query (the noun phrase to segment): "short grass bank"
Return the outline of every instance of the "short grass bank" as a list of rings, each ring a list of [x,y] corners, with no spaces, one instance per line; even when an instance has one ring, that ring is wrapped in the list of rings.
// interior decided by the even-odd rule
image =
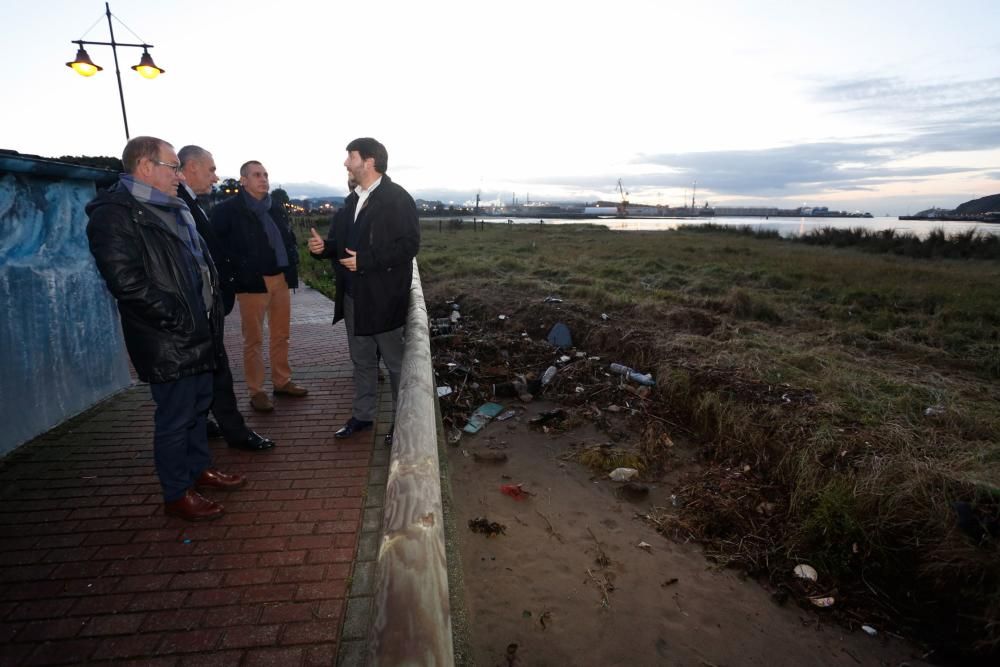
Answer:
[[[682,438],[700,448],[702,465],[677,488],[685,507],[664,517],[664,533],[701,540],[711,558],[766,580],[778,595],[834,597],[833,612],[852,625],[875,620],[927,643],[939,658],[990,659],[1000,646],[1000,265],[996,260],[946,259],[948,238],[935,238],[933,258],[907,257],[893,238],[882,238],[889,250],[785,240],[768,235],[693,229],[658,232],[614,232],[590,225],[456,225],[425,222],[419,261],[431,318],[447,315],[450,301],[460,302],[463,321],[486,334],[509,322],[538,337],[558,320],[568,323],[577,348],[655,375],[657,385],[632,416],[642,452],[654,466],[671,459],[655,445]],[[791,567],[808,562],[820,572],[820,585],[807,590],[790,578]],[[303,271],[309,284],[331,286],[327,263],[304,258]],[[543,301],[548,295],[562,300],[557,311]]]

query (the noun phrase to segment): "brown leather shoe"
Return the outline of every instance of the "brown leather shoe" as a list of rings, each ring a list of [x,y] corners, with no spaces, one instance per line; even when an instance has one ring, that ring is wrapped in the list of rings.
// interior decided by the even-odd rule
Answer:
[[[303,397],[308,394],[308,390],[302,387],[297,385],[294,382],[290,381],[283,386],[274,388],[274,395],[286,395],[294,397]]]
[[[246,484],[246,479],[243,475],[237,474],[228,474],[213,468],[206,468],[195,482],[195,487],[206,487],[218,489],[225,491],[232,491],[242,487]]]
[[[269,397],[263,392],[257,392],[251,397],[250,404],[253,409],[260,412],[268,412],[273,411],[274,407]]]
[[[188,489],[181,499],[164,504],[164,511],[169,516],[175,516],[188,521],[204,521],[217,519],[223,515],[224,509],[222,505],[207,499],[192,489]]]

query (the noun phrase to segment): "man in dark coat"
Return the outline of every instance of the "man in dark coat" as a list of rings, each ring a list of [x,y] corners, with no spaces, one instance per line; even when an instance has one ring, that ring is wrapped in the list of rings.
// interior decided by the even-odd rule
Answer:
[[[308,393],[306,389],[294,383],[288,357],[289,353],[291,303],[290,290],[298,286],[298,248],[284,208],[281,203],[271,203],[268,173],[259,161],[248,161],[241,166],[240,192],[214,208],[211,213],[211,222],[220,243],[220,261],[228,265],[239,304],[242,328],[245,377],[252,409],[264,412],[273,411],[273,404],[263,389],[264,380],[263,335],[265,316],[268,323],[271,376],[274,393],[300,398]]]
[[[231,273],[226,264],[219,261],[223,256],[218,241],[205,213],[197,201],[197,196],[210,193],[213,184],[218,181],[214,159],[211,153],[198,146],[190,145],[182,147],[178,153],[184,179],[177,187],[177,196],[187,204],[195,221],[198,232],[206,242],[219,274],[225,314],[229,314],[235,302],[235,292],[232,286]],[[218,423],[208,420],[208,437],[222,436],[230,447],[251,451],[263,451],[274,447],[274,441],[260,435],[248,428],[239,410],[234,390],[232,374],[225,349],[221,346],[218,356],[219,362],[213,374],[213,401],[211,409]]]
[[[127,143],[122,158],[125,172],[111,189],[101,193],[87,205],[89,246],[98,268],[118,306],[126,347],[139,379],[150,383],[150,390],[156,405],[153,442],[155,467],[162,486],[166,513],[193,521],[219,518],[224,507],[196,492],[196,486],[230,491],[246,484],[244,476],[224,473],[214,468],[206,434],[206,417],[212,398],[212,374],[219,361],[223,313],[217,272],[186,204],[175,196],[178,184],[184,180],[173,146],[155,137],[135,137]]]
[[[354,372],[355,393],[351,419],[334,434],[338,439],[372,427],[376,411],[378,362],[380,355],[389,370],[394,404],[397,399],[404,347],[403,339],[414,259],[419,249],[420,233],[416,207],[412,197],[386,175],[388,156],[384,146],[373,138],[359,138],[348,144],[345,164],[350,180],[355,186],[336,215],[326,241],[314,229],[308,247],[315,258],[327,257],[335,260],[336,288],[334,324],[344,318]],[[385,444],[392,444],[391,428]]]

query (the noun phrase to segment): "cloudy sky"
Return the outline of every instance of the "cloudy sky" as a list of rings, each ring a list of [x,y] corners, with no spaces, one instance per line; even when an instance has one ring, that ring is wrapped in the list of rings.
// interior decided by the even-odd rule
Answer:
[[[895,215],[1000,193],[1000,3],[994,0],[769,1],[582,0],[370,2],[179,0],[112,0],[116,41],[154,43],[151,54],[167,74],[147,82],[129,69],[141,55],[139,48],[118,49],[131,135],[153,134],[180,146],[195,142],[214,152],[222,176],[236,175],[243,160],[258,159],[291,195],[344,194],[344,145],[356,136],[375,136],[389,147],[389,174],[416,196],[462,202],[481,192],[483,199],[579,200],[614,199],[619,177],[634,202],[681,205],[696,180],[699,205],[817,205]],[[92,0],[1,1],[0,9],[3,97],[0,147],[37,155],[120,155],[125,139],[110,48],[87,47],[104,72],[84,79],[63,65],[76,55],[72,40],[109,41],[103,3]]]

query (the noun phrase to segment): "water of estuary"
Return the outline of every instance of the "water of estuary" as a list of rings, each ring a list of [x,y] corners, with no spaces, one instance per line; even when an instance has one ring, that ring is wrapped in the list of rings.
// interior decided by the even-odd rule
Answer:
[[[900,220],[894,217],[853,218],[795,217],[710,217],[688,218],[620,218],[610,217],[588,219],[538,218],[546,224],[594,224],[603,225],[613,230],[633,231],[670,230],[692,225],[713,224],[726,227],[749,227],[755,230],[775,230],[783,237],[800,236],[823,228],[846,229],[860,228],[876,231],[892,229],[901,234],[910,234],[925,239],[934,229],[943,229],[948,236],[974,229],[986,234],[997,235],[1000,231],[1000,225],[990,223],[922,220]],[[514,218],[514,223],[525,224],[533,222],[532,218]],[[508,220],[486,217],[486,222],[505,222]]]

